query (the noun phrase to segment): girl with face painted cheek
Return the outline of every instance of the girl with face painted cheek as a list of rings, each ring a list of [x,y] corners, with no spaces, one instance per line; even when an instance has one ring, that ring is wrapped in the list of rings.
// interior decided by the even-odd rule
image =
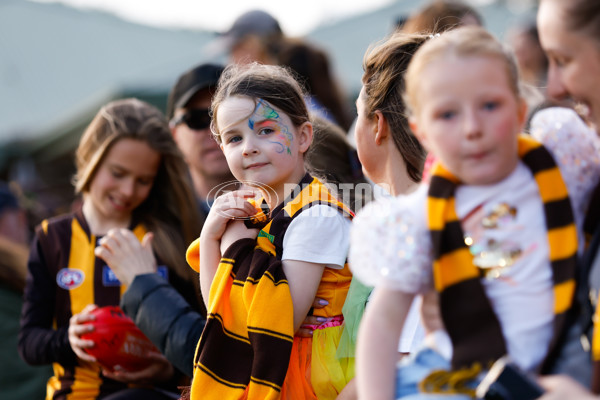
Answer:
[[[94,341],[82,339],[83,335],[94,330],[93,324],[85,324],[95,318],[89,313],[97,307],[118,306],[127,285],[119,281],[108,266],[106,260],[112,260],[115,252],[127,252],[127,248],[142,248],[142,257],[134,257],[128,261],[149,265],[175,287],[195,309],[199,310],[197,279],[187,266],[184,258],[185,244],[194,239],[199,220],[190,183],[185,180],[186,165],[170,133],[166,120],[158,109],[135,98],[113,101],[101,108],[82,136],[76,155],[77,173],[75,179],[76,192],[83,196],[81,210],[42,222],[36,230],[28,264],[29,272],[22,311],[19,350],[24,359],[31,364],[54,364],[55,375],[48,381],[47,398],[103,398],[107,396],[132,399],[165,399],[178,392],[177,385],[169,380],[180,376],[161,353],[148,354],[148,366],[138,371],[108,370],[98,364],[96,358],[84,351],[97,345]]]
[[[600,167],[593,151],[597,139],[571,111],[549,110],[550,115],[561,114],[561,121],[574,120],[570,125],[552,123],[543,128],[534,118],[532,136],[521,135],[527,108],[519,91],[517,69],[513,58],[493,36],[480,27],[462,27],[429,40],[416,51],[405,74],[405,100],[411,129],[422,144],[435,158],[429,181],[410,194],[374,203],[362,209],[352,226],[350,259],[354,275],[375,289],[360,326],[357,348],[357,379],[359,399],[420,398],[467,399],[475,397],[474,389],[490,364],[507,354],[522,369],[531,373],[541,371],[560,334],[575,288],[575,268],[579,247],[583,205],[588,200]],[[415,295],[439,292],[441,317],[451,342],[449,350],[438,336],[422,350],[403,360],[396,371],[396,347],[411,303]],[[567,157],[561,151],[566,142],[572,143],[589,169],[581,167],[580,160]],[[575,184],[585,172],[585,183]]]
[[[247,189],[227,193],[216,199],[199,238],[187,251],[192,267],[199,270],[203,298],[208,305],[209,318],[196,353],[191,398],[205,398],[212,393],[242,398],[334,399],[347,383],[348,360],[339,360],[335,354],[342,328],[342,308],[351,279],[346,260],[349,242],[350,209],[333,197],[324,184],[306,172],[304,157],[313,139],[313,130],[300,86],[286,70],[280,67],[252,64],[247,66],[230,66],[224,72],[212,102],[213,130],[233,174]],[[294,336],[309,312],[322,321],[311,337]],[[316,296],[329,303],[324,308],[310,309]]]

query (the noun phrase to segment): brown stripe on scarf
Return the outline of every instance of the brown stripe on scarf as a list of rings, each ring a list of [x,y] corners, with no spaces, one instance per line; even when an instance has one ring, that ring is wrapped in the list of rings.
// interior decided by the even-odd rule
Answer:
[[[286,375],[293,339],[293,307],[288,285],[280,261],[271,255],[256,247],[256,240],[242,239],[231,245],[224,254],[211,287],[209,316],[196,352],[194,374],[190,398],[215,399],[221,400],[239,398],[247,394],[249,398],[277,399]]]

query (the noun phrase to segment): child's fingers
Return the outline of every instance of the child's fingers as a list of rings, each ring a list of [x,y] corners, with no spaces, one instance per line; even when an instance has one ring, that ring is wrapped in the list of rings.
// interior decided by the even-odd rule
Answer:
[[[97,246],[94,251],[95,256],[103,260],[108,264],[110,265],[111,264],[113,259],[112,254],[108,249],[102,246]]]
[[[136,236],[133,233],[133,232],[127,229],[112,229],[107,235],[111,243],[115,243],[122,252],[129,253],[140,248],[140,243]]]
[[[88,305],[84,307],[80,314],[83,318],[83,315],[81,314],[85,314],[86,320],[94,320],[95,318],[95,316],[93,315],[89,315],[92,311],[98,308],[99,307],[95,304],[88,304]]]
[[[226,209],[228,210],[223,210],[223,215],[227,218],[235,220],[240,219],[245,219],[249,217],[248,210],[244,209]]]
[[[296,333],[296,336],[305,337],[312,337],[314,330],[319,326],[331,320],[330,319],[323,317],[310,315],[305,318],[300,327]],[[319,307],[323,307],[322,303]],[[315,302],[316,304],[316,299]]]
[[[245,203],[248,203],[247,198],[239,195],[233,192],[226,195],[219,197],[215,202],[213,206],[217,206],[224,209],[229,208],[243,208]]]
[[[314,330],[314,328],[306,327],[302,325],[298,330],[295,335],[296,336],[306,338],[312,338]]]
[[[110,252],[113,253],[120,250],[121,245],[119,241],[115,239],[114,235],[108,234],[103,237],[99,240],[99,245],[106,249]]]
[[[237,196],[243,197],[245,199],[253,198],[257,196],[257,192],[253,190],[249,189],[241,189],[231,192],[232,193]]]
[[[241,204],[248,201],[248,199],[255,197],[255,193],[249,190],[238,190],[236,191],[229,192],[220,196],[215,199],[215,204],[221,203],[236,204]]]
[[[313,302],[312,307],[318,309],[322,308],[329,304],[327,300],[323,299],[324,298],[315,297],[314,301]]]
[[[260,211],[253,205],[249,202],[246,201],[245,205],[244,203],[244,210],[247,212],[248,216],[253,216],[259,213]]]
[[[211,210],[212,211],[226,218],[242,218],[255,215],[257,212],[256,208],[244,197],[233,192],[229,193],[229,194],[222,196],[215,201]]]
[[[142,247],[146,250],[152,251],[153,232],[149,232],[144,235],[144,236],[141,243]]]
[[[98,360],[93,356],[92,356],[81,349],[76,347],[72,347],[73,350],[77,357],[85,361],[90,362],[95,362]]]

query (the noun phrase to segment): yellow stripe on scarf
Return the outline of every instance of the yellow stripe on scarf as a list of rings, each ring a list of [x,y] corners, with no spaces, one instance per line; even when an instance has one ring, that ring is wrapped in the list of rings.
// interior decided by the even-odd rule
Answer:
[[[210,290],[208,311],[209,317],[196,351],[191,394],[191,399],[215,399],[220,400],[245,398],[278,399],[285,376],[293,340],[293,306],[287,282],[281,266],[281,262],[256,247],[256,241],[242,238],[227,249],[218,267]]]

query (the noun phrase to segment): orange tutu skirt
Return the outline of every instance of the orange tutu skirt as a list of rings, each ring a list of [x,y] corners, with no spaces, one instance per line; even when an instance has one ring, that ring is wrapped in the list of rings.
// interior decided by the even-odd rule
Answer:
[[[353,376],[350,359],[339,359],[336,354],[343,328],[342,317],[334,317],[330,321],[315,328],[312,338],[295,337],[286,378],[282,387],[281,398],[288,400],[304,399],[309,400],[334,400]]]

